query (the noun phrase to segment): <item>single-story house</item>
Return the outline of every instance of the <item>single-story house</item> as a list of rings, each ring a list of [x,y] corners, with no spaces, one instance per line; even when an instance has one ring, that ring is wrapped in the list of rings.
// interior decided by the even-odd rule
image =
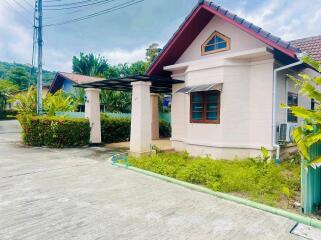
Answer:
[[[314,108],[314,103],[310,99],[300,96],[292,81],[288,79],[287,74],[295,75],[301,71],[317,74],[312,68],[301,61],[300,56],[306,52],[316,60],[321,61],[321,36],[287,42],[225,9],[209,1],[200,1],[174,34],[162,51],[149,68],[146,75],[114,79],[109,84],[105,81],[82,85],[92,89],[87,92],[97,101],[95,89],[100,88],[122,90],[132,90],[132,111],[131,152],[147,152],[150,142],[150,129],[147,123],[151,121],[149,107],[151,103],[148,99],[147,94],[165,92],[170,89],[172,96],[172,146],[175,150],[186,151],[193,155],[210,155],[216,158],[253,157],[259,155],[262,146],[272,152],[276,151],[276,155],[278,160],[281,145],[286,148],[284,144],[289,142],[290,129],[300,121],[289,111],[280,107],[281,103],[304,106]]]
[[[80,84],[94,82],[104,80],[104,78],[88,76],[83,75],[79,74],[62,72],[57,72],[49,88],[49,92],[52,93],[52,94],[61,89],[63,89],[64,92],[69,93],[74,93],[75,91],[74,85],[76,84]]]

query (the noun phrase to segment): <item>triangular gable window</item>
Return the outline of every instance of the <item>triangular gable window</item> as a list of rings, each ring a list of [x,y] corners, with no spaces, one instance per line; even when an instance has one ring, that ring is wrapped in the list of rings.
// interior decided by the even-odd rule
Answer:
[[[230,38],[216,31],[205,41],[205,42],[202,46],[202,55],[205,55],[223,51],[230,50]]]

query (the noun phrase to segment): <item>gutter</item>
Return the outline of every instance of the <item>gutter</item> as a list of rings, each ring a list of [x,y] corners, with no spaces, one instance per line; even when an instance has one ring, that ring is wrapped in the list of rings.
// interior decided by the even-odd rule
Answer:
[[[277,73],[284,70],[303,64],[303,62],[301,59],[300,61],[278,68],[274,69],[273,74],[273,96],[272,115],[272,145],[275,150],[276,148],[276,157],[275,162],[279,164],[280,162],[280,146],[277,141],[276,138],[276,129],[277,131],[276,124],[276,103],[277,97],[276,93],[277,77]],[[299,58],[301,57],[300,55]]]

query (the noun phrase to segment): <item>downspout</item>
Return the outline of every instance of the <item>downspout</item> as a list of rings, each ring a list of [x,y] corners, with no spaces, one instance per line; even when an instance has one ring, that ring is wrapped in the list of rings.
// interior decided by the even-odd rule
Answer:
[[[277,96],[276,92],[277,80],[277,73],[284,70],[291,68],[295,66],[301,65],[303,62],[301,59],[300,61],[278,68],[274,69],[273,74],[273,92],[272,119],[272,144],[274,149],[276,149],[276,157],[275,161],[278,165],[280,162],[280,146],[277,141],[276,138],[276,111],[277,107],[276,104]]]

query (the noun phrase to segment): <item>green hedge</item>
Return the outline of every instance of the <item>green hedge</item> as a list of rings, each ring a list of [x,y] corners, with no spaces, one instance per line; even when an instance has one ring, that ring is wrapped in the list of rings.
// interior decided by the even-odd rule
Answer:
[[[23,130],[22,137],[24,144],[32,146],[45,146],[58,148],[67,147],[74,147],[86,145],[89,143],[90,133],[90,127],[88,119],[80,119],[60,117],[34,116],[25,116],[19,115],[18,118]]]
[[[13,110],[0,110],[0,120],[5,120],[16,119],[17,111]]]
[[[129,141],[130,137],[130,127],[131,123],[130,119],[127,118],[111,117],[105,115],[101,115],[101,127],[102,141],[105,143],[113,143],[118,142]],[[171,135],[171,128],[170,124],[164,121],[160,121],[160,137],[170,137]]]

